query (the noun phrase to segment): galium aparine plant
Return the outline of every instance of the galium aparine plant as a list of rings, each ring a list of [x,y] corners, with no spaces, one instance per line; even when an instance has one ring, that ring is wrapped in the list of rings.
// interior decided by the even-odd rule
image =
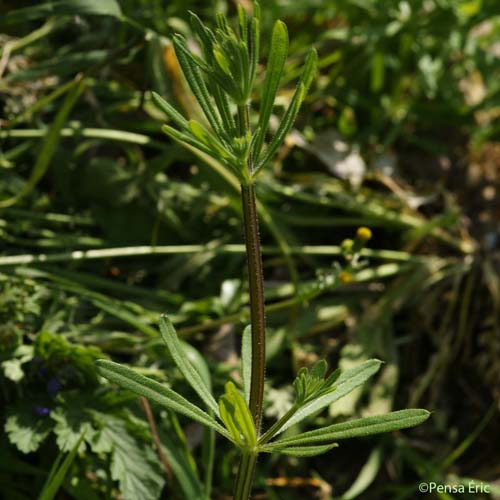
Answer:
[[[288,51],[288,35],[286,25],[279,20],[274,25],[257,118],[251,119],[251,99],[254,91],[259,59],[260,33],[260,8],[256,3],[251,16],[239,5],[237,26],[235,30],[224,15],[216,14],[216,29],[207,28],[195,13],[191,13],[191,26],[199,41],[202,56],[192,53],[184,36],[176,35],[173,41],[176,56],[185,78],[203,113],[204,121],[189,120],[156,93],[152,94],[153,101],[170,121],[161,128],[167,135],[186,147],[211,157],[235,174],[240,182],[250,298],[250,324],[242,335],[241,388],[228,380],[224,393],[216,399],[208,385],[190,362],[171,322],[167,316],[160,317],[161,335],[176,366],[200,398],[202,406],[195,404],[169,387],[119,364],[106,360],[97,361],[100,374],[115,383],[214,430],[240,450],[240,460],[234,483],[234,499],[241,500],[250,498],[258,455],[263,453],[282,454],[301,457],[318,455],[338,446],[339,440],[391,431],[414,426],[428,419],[429,413],[420,408],[392,412],[384,415],[353,420],[282,438],[283,431],[324,409],[362,384],[379,369],[381,361],[372,359],[342,373],[338,369],[329,374],[326,361],[322,360],[309,369],[302,367],[293,383],[295,399],[290,409],[267,430],[262,431],[266,347],[264,289],[255,186],[257,175],[272,159],[292,127],[316,73],[317,57],[315,50],[311,50],[305,60],[302,73],[292,98],[275,132],[268,141],[269,124]],[[367,228],[360,228],[354,241],[349,240],[343,245],[350,268],[358,263],[359,252],[371,235]],[[339,282],[350,281],[350,269],[339,269],[334,279]],[[211,498],[211,491],[205,491],[205,499]]]

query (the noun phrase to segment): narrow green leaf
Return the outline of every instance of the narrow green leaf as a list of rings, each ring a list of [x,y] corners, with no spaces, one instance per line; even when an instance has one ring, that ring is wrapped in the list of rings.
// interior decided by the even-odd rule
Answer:
[[[281,439],[265,446],[270,447],[274,450],[283,447],[306,445],[316,443],[361,437],[403,429],[418,425],[428,419],[430,414],[427,410],[421,409],[407,409],[393,412],[383,415],[358,419],[318,429],[287,438]]]
[[[224,127],[228,131],[230,136],[235,136],[236,125],[230,110],[230,107],[227,96],[223,89],[214,82],[215,81],[209,80],[209,87],[212,92],[216,105],[223,122]]]
[[[258,157],[260,153],[269,124],[270,117],[272,112],[273,106],[278,89],[283,69],[286,59],[288,51],[288,34],[286,26],[283,22],[278,20],[275,24],[273,30],[271,43],[264,84],[258,124],[260,128],[259,136],[256,142],[254,154]]]
[[[203,143],[222,158],[227,160],[231,159],[231,155],[212,133],[202,125],[195,120],[189,120],[188,125],[189,125],[189,129],[195,138],[196,138]]]
[[[205,83],[198,68],[193,61],[194,57],[190,53],[185,41],[181,36],[177,35],[174,38],[174,47],[176,55],[185,77],[192,91],[200,105],[206,118],[216,134],[223,140],[225,140],[223,129],[216,111],[213,106]]]
[[[380,468],[384,462],[383,459],[383,447],[379,446],[373,450],[354,481],[351,484],[347,491],[344,492],[341,496],[342,500],[353,500],[358,497],[370,487],[378,475]]]
[[[260,449],[260,451],[270,453],[277,453],[297,457],[311,457],[323,454],[329,451],[334,448],[338,447],[338,443],[332,443],[332,444],[309,446],[286,447],[273,450],[269,450],[264,448]]]
[[[53,500],[59,490],[76,455],[85,433],[83,432],[80,437],[57,470],[52,470],[43,488],[38,500]],[[60,462],[59,456],[57,463]],[[60,452],[61,457],[62,452]]]
[[[255,17],[251,20],[248,45],[249,49],[250,61],[249,88],[252,89],[255,81],[260,50],[260,32],[259,19]]]
[[[247,44],[243,42],[239,42],[239,51],[240,55],[239,58],[242,75],[242,79],[241,83],[243,96],[247,101],[250,95],[251,89],[249,86],[251,71]]]
[[[308,55],[305,64],[302,76],[298,84],[289,106],[282,120],[265,153],[254,171],[254,175],[265,165],[269,162],[282,144],[293,125],[300,109],[302,103],[307,93],[316,73],[318,57],[314,48]]]
[[[172,418],[173,413],[169,413],[167,417],[162,419],[162,425],[158,427],[158,431],[162,445],[162,449],[166,456],[169,465],[177,481],[182,492],[181,498],[185,498],[189,499],[193,498],[202,500],[203,496],[203,487],[198,474],[197,468],[193,466],[194,458],[186,440],[183,432],[175,418]],[[214,433],[213,429],[206,432]]]
[[[215,46],[213,49],[213,55],[218,65],[228,77],[231,77],[231,70],[229,62],[224,53],[219,47]]]
[[[251,325],[248,325],[243,331],[241,351],[241,372],[243,383],[245,399],[247,403],[249,403],[250,395],[251,378],[252,354],[251,329]]]
[[[179,340],[176,332],[168,316],[162,315],[160,318],[160,331],[163,339],[167,345],[167,347],[176,365],[193,389],[207,406],[210,409],[218,416],[218,406],[216,401],[212,395],[209,388],[205,383],[197,370],[193,366],[188,359],[182,346]]]
[[[212,417],[202,410],[174,391],[162,384],[139,374],[132,370],[122,365],[106,360],[98,360],[96,364],[99,374],[111,381],[129,390],[147,398],[157,403],[215,430],[228,439],[232,441],[232,439],[228,432]]]
[[[226,161],[211,149],[201,142],[190,135],[182,133],[167,125],[162,125],[162,131],[188,149],[193,148],[201,152],[225,166],[231,169],[232,171],[240,181],[244,181],[241,171],[236,167],[237,163],[237,159],[232,156]]]
[[[326,373],[328,366],[328,365],[325,359],[321,359],[315,363],[311,369],[311,376],[316,378],[323,379]]]
[[[179,127],[183,130],[188,130],[189,126],[188,122],[177,110],[164,99],[160,95],[153,91],[152,96],[153,103],[162,111]]]
[[[244,8],[243,8],[239,3],[237,7],[238,15],[238,23],[240,32],[240,36],[242,40],[246,43],[248,40],[248,16]]]
[[[367,361],[352,369],[348,370],[341,374],[336,383],[336,390],[328,393],[302,406],[284,426],[279,430],[281,432],[310,416],[318,412],[341,398],[365,382],[369,378],[379,370],[381,364],[380,360],[373,359]]]
[[[212,52],[212,46],[215,41],[215,37],[212,31],[204,25],[199,17],[193,12],[189,11],[191,27],[198,37],[201,42],[203,50],[203,53],[208,63],[209,59],[209,56]]]

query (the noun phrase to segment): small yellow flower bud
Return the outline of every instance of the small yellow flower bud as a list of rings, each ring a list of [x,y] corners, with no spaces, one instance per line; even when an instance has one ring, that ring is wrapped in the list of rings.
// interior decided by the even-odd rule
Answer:
[[[347,252],[353,251],[352,250],[354,243],[352,239],[346,239],[342,241],[341,246],[342,251]]]
[[[347,271],[343,271],[339,274],[339,278],[342,283],[347,284],[352,282],[353,281],[353,277],[351,273]]]
[[[362,227],[358,228],[356,235],[359,239],[366,241],[370,240],[372,237],[372,232],[369,228],[365,227]]]

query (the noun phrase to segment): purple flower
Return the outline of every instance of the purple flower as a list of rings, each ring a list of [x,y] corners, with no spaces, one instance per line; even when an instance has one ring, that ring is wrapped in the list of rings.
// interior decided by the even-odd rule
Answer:
[[[47,383],[47,391],[52,398],[54,398],[59,392],[62,386],[58,379],[56,377],[52,377]]]
[[[51,411],[50,408],[39,405],[35,405],[33,408],[33,412],[38,416],[42,417],[46,417],[49,416]]]

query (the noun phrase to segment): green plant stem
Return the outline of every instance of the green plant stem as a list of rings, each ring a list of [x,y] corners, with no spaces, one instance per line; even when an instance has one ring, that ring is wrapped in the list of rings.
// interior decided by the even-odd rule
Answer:
[[[259,440],[259,445],[267,443],[283,426],[296,412],[300,408],[296,405],[293,405],[287,412],[266,431]]]
[[[235,484],[234,496],[234,500],[247,500],[249,499],[253,482],[258,454],[253,451],[244,450],[242,454]]]
[[[0,256],[0,266],[5,266],[86,260],[162,255],[197,254],[212,252],[216,254],[241,254],[245,252],[245,246],[237,244],[217,245],[211,243],[202,245],[139,246],[104,248],[98,249],[76,250],[68,252],[52,253],[21,254],[6,256]],[[444,264],[451,261],[430,256],[414,256],[405,252],[386,250],[374,250],[365,248],[359,253],[363,257],[385,260],[392,260],[400,262],[423,263],[428,263],[432,262]],[[342,256],[342,249],[338,246],[306,246],[294,246],[289,248],[290,255],[309,256]],[[268,255],[278,255],[282,253],[280,248],[276,246],[262,246],[261,250]],[[7,214],[7,210],[1,213]]]
[[[258,435],[259,436],[262,413],[263,396],[265,372],[265,311],[263,277],[261,252],[256,204],[255,187],[253,183],[242,185],[242,200],[249,283],[250,307],[250,316],[252,331],[252,368],[250,398],[250,410],[252,414]]]

